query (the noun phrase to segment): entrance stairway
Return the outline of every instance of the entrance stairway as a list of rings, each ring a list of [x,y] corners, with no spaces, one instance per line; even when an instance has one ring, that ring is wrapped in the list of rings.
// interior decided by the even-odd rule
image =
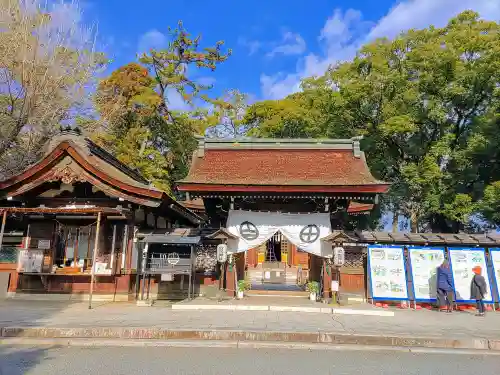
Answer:
[[[264,271],[261,264],[258,267],[247,269],[247,278],[250,282],[252,286],[250,290],[245,294],[249,297],[256,296],[263,297],[261,296],[278,297],[298,297],[303,298],[309,296],[302,286],[297,285],[298,267],[287,267],[282,270],[286,272],[285,282],[281,283],[263,283],[263,275]]]

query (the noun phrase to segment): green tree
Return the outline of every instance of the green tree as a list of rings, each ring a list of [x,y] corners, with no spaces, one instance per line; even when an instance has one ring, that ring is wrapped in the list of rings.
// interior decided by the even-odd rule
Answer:
[[[248,95],[242,93],[238,90],[233,89],[228,91],[221,97],[210,101],[212,105],[212,110],[206,110],[202,113],[198,113],[200,120],[205,120],[205,125],[199,126],[206,129],[206,135],[210,137],[223,138],[234,138],[245,135],[248,129],[244,122],[244,117],[247,111],[248,105]]]
[[[147,67],[153,76],[157,84],[157,88],[161,98],[161,102],[159,106],[159,115],[166,116],[170,121],[174,121],[174,117],[169,106],[167,97],[169,90],[173,90],[179,94],[186,103],[192,104],[195,98],[207,99],[205,92],[212,87],[202,84],[189,77],[189,70],[193,67],[200,69],[208,69],[212,71],[216,70],[217,65],[227,60],[231,53],[230,49],[222,53],[223,41],[216,42],[215,46],[200,48],[201,36],[192,37],[184,27],[182,21],[179,21],[176,29],[169,28],[171,39],[166,49],[162,50],[152,50],[145,54],[140,58],[140,62]]]
[[[218,64],[226,60],[231,51],[224,55],[220,52],[224,42],[217,42],[215,47],[208,47],[200,50],[200,36],[192,39],[179,21],[178,29],[170,30],[171,40],[167,48],[161,51],[152,50],[140,59],[142,64],[131,63],[119,68],[108,77],[101,81],[95,96],[96,107],[106,124],[95,137],[97,142],[112,152],[118,159],[136,169],[158,187],[168,192],[175,181],[182,178],[187,174],[192,154],[197,144],[194,134],[203,134],[208,124],[208,118],[205,112],[200,109],[189,111],[178,111],[169,107],[167,96],[171,89],[180,94],[185,103],[194,104],[194,98],[200,98],[210,102],[206,92],[210,87],[199,84],[188,76],[188,69],[198,69],[207,68],[214,71]]]
[[[483,199],[478,203],[478,207],[479,211],[484,219],[495,226],[500,226],[500,181],[495,181],[486,187]]]
[[[383,199],[386,209],[410,218],[412,230],[458,231],[464,227],[476,209],[475,203],[482,195],[481,188],[496,180],[487,169],[492,165],[486,161],[495,147],[493,142],[486,142],[488,150],[481,148],[481,138],[494,129],[487,120],[498,106],[500,69],[500,27],[499,23],[480,20],[478,14],[467,10],[451,20],[444,28],[433,27],[405,32],[392,40],[380,39],[363,46],[353,60],[333,66],[322,78],[304,80],[303,92],[279,101],[269,101],[254,104],[249,110],[246,121],[253,126],[252,133],[261,136],[302,136],[315,137],[362,134],[364,138],[362,145],[367,154],[370,167],[376,176],[392,183],[391,193]]]

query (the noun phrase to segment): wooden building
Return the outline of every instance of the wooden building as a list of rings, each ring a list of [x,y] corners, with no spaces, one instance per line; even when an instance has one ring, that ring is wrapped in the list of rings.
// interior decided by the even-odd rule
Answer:
[[[295,284],[310,271],[314,274],[320,273],[326,257],[331,256],[331,246],[321,239],[336,230],[344,229],[346,215],[367,213],[377,204],[379,195],[387,192],[388,184],[374,178],[370,172],[357,138],[340,140],[282,139],[247,139],[229,140],[199,139],[199,146],[194,155],[188,176],[178,183],[178,190],[185,193],[188,202],[203,202],[210,228],[224,228],[229,246],[237,255],[238,271],[245,265],[252,282]]]
[[[3,220],[0,235],[0,246],[12,231],[22,233],[21,242],[16,245],[19,255],[16,273],[12,273],[9,288],[10,295],[22,293],[63,293],[81,297],[89,292],[92,268],[96,275],[94,291],[103,299],[124,300],[134,297],[138,256],[134,241],[136,232],[181,227],[197,227],[203,223],[201,218],[174,200],[164,192],[155,188],[136,171],[129,168],[100,147],[77,132],[71,130],[63,132],[48,143],[43,159],[19,174],[0,182],[0,214]]]

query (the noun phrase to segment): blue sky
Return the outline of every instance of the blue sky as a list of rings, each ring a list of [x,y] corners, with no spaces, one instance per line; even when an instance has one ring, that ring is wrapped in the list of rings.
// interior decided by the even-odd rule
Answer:
[[[224,40],[227,46],[233,50],[233,55],[213,73],[208,71],[195,73],[206,83],[214,83],[213,95],[218,96],[226,90],[236,88],[251,95],[254,100],[274,98],[281,98],[297,90],[302,78],[323,73],[329,64],[352,57],[360,45],[381,36],[391,37],[406,29],[426,27],[431,24],[442,26],[451,17],[466,9],[476,10],[486,19],[500,20],[500,0],[411,0],[397,2],[388,0],[353,0],[349,1],[317,0],[310,1],[298,0],[209,1],[195,0],[188,1],[150,0],[135,1],[127,0],[84,0],[83,5],[85,23],[97,22],[99,29],[99,44],[113,61],[107,71],[136,60],[137,54],[150,48],[164,46],[168,37],[167,26],[174,26],[181,18],[190,33],[202,35],[202,44],[212,45],[218,40]],[[182,109],[182,103],[174,97],[170,97],[172,103]]]

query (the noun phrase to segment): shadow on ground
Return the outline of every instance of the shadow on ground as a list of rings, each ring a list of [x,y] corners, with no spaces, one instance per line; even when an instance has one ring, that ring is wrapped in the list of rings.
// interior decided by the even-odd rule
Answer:
[[[43,321],[59,314],[64,314],[64,311],[73,305],[78,304],[67,301],[30,301],[0,300],[0,327],[18,326],[29,327],[33,327],[40,326]],[[54,346],[16,346],[15,348],[3,343],[0,347],[0,375],[12,375],[39,374],[36,367],[41,363],[52,358],[49,353],[49,348],[54,348]],[[108,304],[105,302],[95,302],[92,309],[98,309],[99,307]],[[82,309],[82,315],[89,310]]]
[[[49,352],[49,347],[19,347],[14,350],[6,345],[2,345],[0,348],[0,375],[16,375],[37,374],[36,368],[38,364],[51,359]]]

